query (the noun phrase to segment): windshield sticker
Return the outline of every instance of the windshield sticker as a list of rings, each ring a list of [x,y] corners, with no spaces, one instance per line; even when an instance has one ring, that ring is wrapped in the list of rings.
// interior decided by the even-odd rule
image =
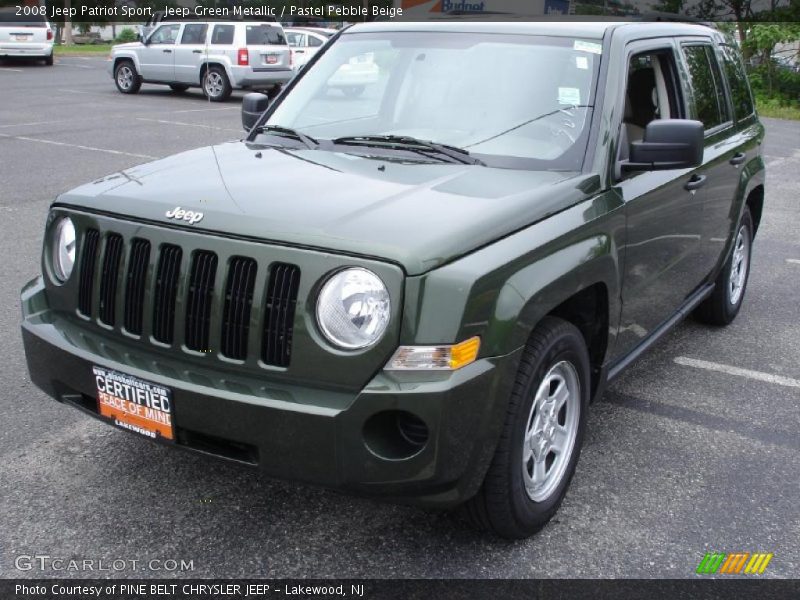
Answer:
[[[579,88],[565,87],[558,87],[558,100],[559,104],[563,104],[575,106],[580,105],[580,92]]]
[[[575,56],[576,67],[581,70],[588,70],[589,66],[588,59],[586,56]]]
[[[601,54],[602,50],[602,45],[599,43],[580,40],[574,40],[574,50],[576,50],[596,54]]]

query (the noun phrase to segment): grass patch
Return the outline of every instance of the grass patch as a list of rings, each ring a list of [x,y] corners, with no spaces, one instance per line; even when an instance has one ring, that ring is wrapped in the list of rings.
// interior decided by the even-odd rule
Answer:
[[[771,118],[791,120],[800,120],[800,108],[793,106],[785,106],[770,102],[765,103],[758,103],[758,112],[759,116]]]
[[[74,45],[69,46],[57,45],[53,48],[56,56],[73,55],[106,55],[110,52],[112,45],[110,44],[98,44],[94,45],[86,44]]]

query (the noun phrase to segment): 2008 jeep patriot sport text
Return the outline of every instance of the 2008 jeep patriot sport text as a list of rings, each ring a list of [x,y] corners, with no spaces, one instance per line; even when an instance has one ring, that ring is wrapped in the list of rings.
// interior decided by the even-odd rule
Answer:
[[[32,380],[55,399],[153,439],[259,467],[270,474],[439,508],[463,505],[476,523],[507,537],[526,537],[544,525],[559,508],[579,458],[589,404],[612,378],[690,311],[706,322],[723,325],[733,320],[741,307],[764,196],[763,134],[736,51],[718,32],[703,26],[679,24],[384,23],[353,26],[324,48],[269,107],[266,96],[251,93],[242,104],[248,138],[170,157],[97,180],[57,197],[47,221],[41,274],[22,290],[24,344]],[[327,83],[367,63],[376,75],[357,96],[331,87]]]

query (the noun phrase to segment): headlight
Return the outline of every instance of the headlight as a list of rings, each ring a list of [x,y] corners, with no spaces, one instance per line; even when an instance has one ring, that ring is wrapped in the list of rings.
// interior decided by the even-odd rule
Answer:
[[[63,217],[56,225],[54,229],[52,249],[52,265],[57,279],[62,283],[66,281],[70,276],[74,265],[75,260],[76,238],[74,225],[69,217]]]
[[[335,274],[324,284],[318,298],[316,312],[318,324],[324,335],[335,345],[348,349],[357,349],[366,347],[378,341],[382,336],[387,328],[391,313],[390,297],[387,289],[379,277],[370,271],[362,268],[349,268]]]

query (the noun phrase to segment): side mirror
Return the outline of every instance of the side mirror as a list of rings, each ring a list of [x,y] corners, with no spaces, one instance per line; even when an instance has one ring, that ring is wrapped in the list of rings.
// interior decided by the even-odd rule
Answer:
[[[630,144],[629,161],[621,164],[623,171],[646,171],[690,168],[702,165],[704,142],[704,126],[700,121],[679,119],[653,120],[646,126],[643,141],[635,141]]]
[[[245,131],[250,131],[262,114],[269,106],[270,100],[267,95],[260,93],[249,93],[244,96],[242,103],[241,115],[242,125]]]

